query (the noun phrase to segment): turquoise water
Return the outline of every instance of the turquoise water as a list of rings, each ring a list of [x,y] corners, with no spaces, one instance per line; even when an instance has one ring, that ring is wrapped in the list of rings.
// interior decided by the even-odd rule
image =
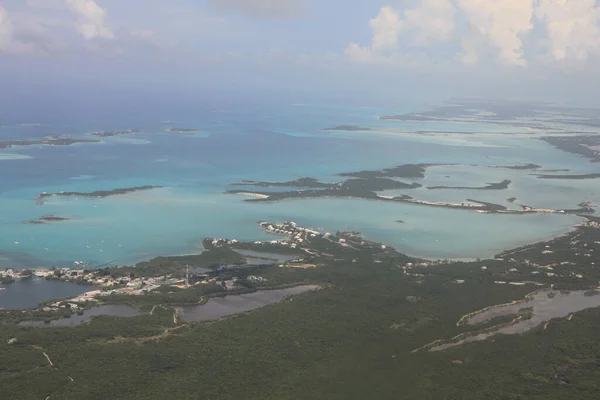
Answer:
[[[56,115],[31,115],[30,119],[1,124],[0,141],[69,133],[74,137],[85,137],[87,131],[139,128],[144,132],[132,136],[101,138],[102,143],[61,146],[3,148],[0,162],[0,267],[70,266],[75,261],[87,261],[91,266],[131,264],[158,255],[195,253],[201,251],[200,242],[203,237],[224,237],[255,241],[269,237],[256,226],[256,220],[291,220],[327,231],[346,229],[362,231],[367,238],[387,243],[410,255],[432,258],[473,258],[490,256],[504,249],[552,237],[567,231],[580,219],[563,215],[484,215],[468,211],[359,200],[323,199],[262,204],[245,202],[246,197],[223,194],[229,184],[243,179],[281,181],[308,176],[331,182],[339,181],[338,173],[368,169],[377,169],[410,163],[449,163],[461,165],[432,167],[421,183],[427,186],[483,186],[488,182],[513,181],[508,190],[492,191],[418,189],[393,192],[421,199],[460,202],[470,198],[518,207],[505,199],[517,196],[517,203],[540,207],[574,207],[583,200],[599,202],[598,180],[541,180],[532,175],[537,171],[485,167],[534,163],[549,169],[569,169],[574,173],[597,172],[597,166],[575,155],[562,152],[531,136],[520,134],[522,128],[477,123],[437,122],[420,123],[377,120],[377,116],[410,111],[412,106],[387,109],[373,106],[319,105],[286,104],[197,105],[193,108],[149,109],[114,110],[109,108]],[[37,206],[35,196],[42,192],[109,190],[143,185],[163,185],[161,189],[100,199],[52,198]],[[380,134],[372,132],[325,132],[321,129],[342,124],[406,130],[473,131],[474,135],[451,135]],[[50,214],[73,218],[69,221],[36,225],[22,223]],[[163,132],[169,126],[201,129],[200,133]],[[33,127],[16,124],[33,121],[42,123]]]

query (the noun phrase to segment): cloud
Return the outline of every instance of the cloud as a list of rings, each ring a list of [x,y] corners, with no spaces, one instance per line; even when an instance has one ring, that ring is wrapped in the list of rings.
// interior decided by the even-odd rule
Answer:
[[[372,32],[372,39],[369,47],[362,47],[353,41],[345,51],[346,55],[358,61],[382,62],[387,60],[380,55],[397,52],[399,48],[399,38],[405,34],[410,40],[410,45],[417,47],[428,45],[449,40],[455,28],[454,17],[456,10],[451,0],[421,0],[419,6],[413,9],[404,10],[404,14],[390,6],[382,7],[376,17],[370,20],[370,25]]]
[[[405,19],[405,28],[415,36],[412,42],[412,46],[420,46],[434,43],[447,41],[451,39],[455,29],[455,20],[456,8],[451,0],[422,0],[420,4],[417,8],[404,11]]]
[[[401,10],[388,6],[380,9],[378,16],[370,21],[373,34],[370,45],[364,48],[353,42],[346,50],[346,55],[356,60],[381,60],[377,55],[396,53],[415,48],[431,51],[437,50],[438,54],[429,54],[432,58],[443,59],[449,56],[465,64],[472,65],[476,64],[484,58],[493,58],[501,64],[512,66],[527,66],[527,61],[524,54],[524,41],[527,35],[534,27],[534,1],[558,3],[567,1],[580,2],[594,2],[594,0],[418,0],[415,8]],[[445,42],[451,43],[442,49],[439,45]],[[457,52],[452,48],[456,46],[461,50]]]
[[[458,6],[464,13],[470,25],[471,33],[474,37],[463,39],[463,52],[458,58],[468,63],[478,59],[478,53],[484,51],[486,46],[490,44],[494,47],[497,53],[497,60],[505,64],[519,66],[524,66],[528,63],[523,57],[523,45],[522,36],[533,28],[532,20],[533,12],[533,0],[458,0]]]
[[[24,24],[17,27],[6,10],[0,6],[0,52],[11,53],[49,53],[51,48],[54,47],[53,39],[52,35],[48,35],[42,26],[34,23]]]
[[[372,51],[392,50],[397,48],[398,44],[398,37],[403,25],[399,12],[389,6],[382,8],[377,16],[370,20],[370,25],[373,35],[371,46]]]
[[[305,12],[305,5],[303,0],[208,0],[209,4],[217,11],[225,13],[236,13],[252,17],[267,18],[285,18],[298,16]]]
[[[569,59],[579,61],[586,61],[590,54],[600,48],[600,31],[599,27],[600,17],[600,7],[595,7],[595,0],[539,0],[534,14],[544,23],[548,38],[549,53],[553,59],[560,61]]]
[[[12,45],[13,33],[14,29],[11,21],[9,17],[8,13],[4,8],[0,6],[0,51],[7,51]]]
[[[67,6],[76,16],[78,20],[77,24],[77,28],[81,35],[87,40],[95,38],[115,39],[115,35],[111,29],[106,24],[106,10],[100,7],[95,0],[64,0]]]

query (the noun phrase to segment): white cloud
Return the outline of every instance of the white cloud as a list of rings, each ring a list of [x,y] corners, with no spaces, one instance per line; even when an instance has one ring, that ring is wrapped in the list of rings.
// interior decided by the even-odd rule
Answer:
[[[209,4],[219,12],[234,13],[242,14],[253,17],[293,17],[303,14],[305,10],[304,0],[209,0]]]
[[[114,39],[115,35],[111,29],[106,24],[106,10],[100,7],[95,0],[65,0],[65,2],[68,7],[78,18],[77,28],[81,35],[87,40],[97,38]]]
[[[346,55],[358,61],[380,62],[387,60],[381,54],[398,52],[399,46],[399,40],[405,33],[412,46],[424,46],[449,40],[454,32],[455,26],[454,18],[456,10],[451,0],[421,0],[418,7],[404,11],[404,15],[399,11],[390,6],[382,7],[376,17],[370,20],[370,25],[372,32],[372,39],[369,47],[361,47],[358,43],[352,42],[345,51]]]
[[[421,0],[420,5],[414,9],[405,10],[405,28],[413,33],[414,38],[411,44],[417,46],[446,41],[451,39],[455,29],[455,19],[456,9],[451,0]]]
[[[397,48],[398,42],[398,37],[403,25],[399,12],[389,6],[382,8],[377,16],[369,21],[373,36],[371,44],[372,51],[392,50]]]
[[[600,7],[595,7],[595,0],[539,0],[535,12],[537,17],[544,22],[548,37],[550,55],[556,60],[572,60],[583,61],[587,59],[591,53],[600,48],[600,31],[599,27],[600,17]]]
[[[24,29],[17,29],[7,10],[0,6],[0,52],[11,53],[33,53],[37,51],[39,46],[43,52],[43,46],[51,41],[47,38],[43,38],[38,35],[40,29],[33,29],[35,26]]]
[[[0,6],[0,51],[8,51],[11,45],[13,38],[13,33],[14,29],[11,21],[9,17],[8,13],[4,8]]]
[[[509,65],[526,66],[526,61],[523,56],[523,45],[522,36],[533,28],[532,20],[533,12],[533,0],[458,0],[458,6],[464,13],[471,27],[473,38],[463,39],[463,53],[459,55],[459,59],[472,62],[478,58],[478,53],[485,52],[486,42],[494,46],[497,51],[497,59],[501,62]],[[478,36],[485,39],[484,43],[476,38]]]

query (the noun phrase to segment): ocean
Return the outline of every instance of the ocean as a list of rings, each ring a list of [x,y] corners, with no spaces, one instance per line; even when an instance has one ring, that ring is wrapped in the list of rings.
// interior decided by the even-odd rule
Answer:
[[[326,231],[353,230],[362,232],[367,239],[383,242],[413,256],[435,259],[468,259],[488,257],[509,248],[554,237],[570,230],[581,219],[567,215],[489,215],[468,211],[372,201],[328,198],[264,203],[245,202],[246,197],[224,194],[229,184],[243,180],[284,181],[310,176],[328,182],[340,181],[339,173],[417,163],[456,164],[429,168],[423,185],[478,186],[509,179],[513,182],[507,190],[417,190],[393,191],[426,200],[459,202],[471,198],[516,207],[506,199],[515,197],[528,206],[575,208],[582,200],[598,203],[600,191],[595,180],[543,180],[531,175],[535,172],[492,167],[535,163],[546,169],[568,169],[574,173],[596,172],[593,164],[578,156],[555,149],[524,128],[474,122],[405,122],[381,120],[376,117],[424,108],[423,104],[378,105],[337,102],[332,105],[318,101],[270,100],[195,100],[171,98],[137,98],[125,107],[106,101],[56,104],[2,112],[0,119],[0,141],[41,138],[50,135],[70,135],[74,138],[98,139],[103,142],[65,146],[34,146],[0,149],[0,268],[67,267],[80,260],[92,266],[127,265],[159,255],[177,255],[201,252],[200,241],[206,237],[221,237],[242,240],[260,240],[269,238],[255,223],[260,220],[293,221]],[[68,191],[85,192],[142,186],[165,186],[159,189],[103,198],[47,198],[41,206],[35,201],[38,193]],[[322,131],[336,125],[353,125],[385,130],[403,130],[407,133]],[[101,138],[85,135],[90,132],[135,129],[142,133]],[[23,223],[52,213],[71,220],[42,224]],[[200,132],[164,132],[167,127],[200,129]],[[437,135],[415,135],[414,130],[446,133]]]

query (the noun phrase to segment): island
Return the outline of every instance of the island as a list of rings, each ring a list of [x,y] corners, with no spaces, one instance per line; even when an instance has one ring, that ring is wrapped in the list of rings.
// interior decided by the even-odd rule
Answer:
[[[340,126],[336,126],[328,128],[323,129],[323,131],[371,131],[374,129],[367,127],[358,126],[350,125],[338,125]]]
[[[155,186],[147,185],[136,187],[115,189],[111,190],[102,190],[91,192],[66,192],[50,193],[44,192],[39,194],[36,199],[40,200],[52,197],[72,197],[95,198],[102,198],[111,196],[122,195],[136,192],[157,189],[165,186]]]
[[[236,194],[253,197],[243,201],[250,202],[273,202],[285,200],[334,197],[339,198],[352,198],[422,205],[426,206],[467,210],[483,213],[524,214],[529,213],[553,213],[572,214],[593,212],[593,208],[588,204],[584,207],[572,210],[539,208],[523,206],[521,210],[513,210],[501,205],[488,202],[469,199],[463,202],[430,201],[417,199],[411,196],[403,194],[392,196],[385,194],[385,190],[411,190],[421,188],[421,184],[414,182],[409,184],[396,179],[401,177],[419,179],[424,177],[426,169],[434,164],[408,164],[387,169],[346,173],[337,174],[348,179],[335,183],[324,183],[312,178],[301,178],[293,181],[275,182],[244,181],[232,184],[229,186],[262,187],[292,187],[298,190],[273,191],[240,189],[231,189],[224,192],[228,194]],[[426,189],[492,190],[506,190],[510,184],[511,180],[506,180],[496,183],[490,183],[482,187],[463,187],[433,186]]]
[[[363,179],[372,178],[381,178],[385,177],[390,178],[413,178],[415,179],[424,178],[427,168],[434,166],[442,166],[455,165],[453,164],[406,164],[390,168],[379,170],[369,170],[356,172],[342,173],[338,176],[346,177],[365,178]]]
[[[103,137],[109,137],[123,135],[129,135],[137,133],[141,132],[139,131],[141,130],[133,129],[129,129],[127,130],[105,131],[94,132],[90,132],[89,135]]]
[[[522,165],[506,166],[495,166],[495,168],[501,168],[517,170],[523,170],[538,169],[542,168],[541,166],[536,164],[530,163]]]
[[[0,141],[0,149],[6,149],[11,148],[15,146],[25,147],[26,146],[38,146],[42,145],[53,146],[67,146],[80,143],[98,143],[98,140],[80,139],[65,138],[57,137],[50,137],[45,139],[19,140],[4,141]]]
[[[600,173],[591,173],[589,174],[582,174],[562,175],[540,174],[535,176],[541,179],[563,179],[567,180],[571,179],[574,180],[595,179],[600,178]]]
[[[332,186],[332,184],[320,182],[313,178],[308,177],[304,177],[296,180],[283,182],[263,182],[244,180],[238,183],[231,184],[231,186],[247,186],[270,187],[299,187],[322,188],[327,188]]]
[[[471,190],[504,190],[508,188],[511,182],[510,180],[505,180],[498,183],[489,183],[483,187],[463,187],[441,186],[436,186],[426,187],[430,190],[441,189],[448,189]]]
[[[164,131],[167,132],[175,132],[184,133],[197,132],[201,132],[201,130],[200,129],[190,128],[175,128],[171,127],[169,128],[165,128]]]
[[[50,214],[30,221],[26,221],[25,224],[43,224],[51,222],[57,222],[68,221],[72,219],[70,218],[57,216],[52,214]]]

